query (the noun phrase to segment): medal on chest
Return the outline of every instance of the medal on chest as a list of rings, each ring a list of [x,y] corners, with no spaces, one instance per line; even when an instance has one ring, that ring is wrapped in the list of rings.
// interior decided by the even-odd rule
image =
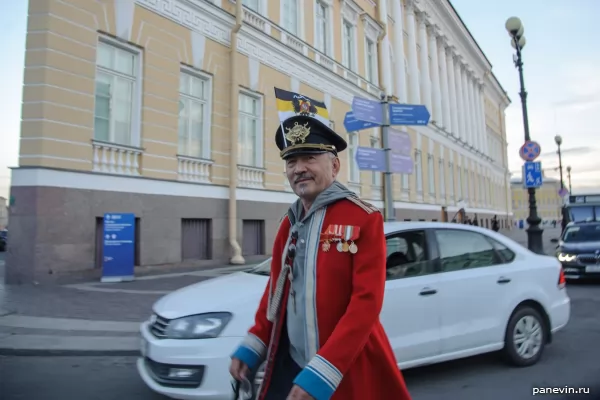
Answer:
[[[358,247],[355,242],[359,237],[360,227],[356,226],[342,225],[330,225],[323,235],[324,239],[321,247],[324,252],[327,252],[331,249],[332,243],[335,243],[335,248],[338,252],[356,254],[358,251]]]

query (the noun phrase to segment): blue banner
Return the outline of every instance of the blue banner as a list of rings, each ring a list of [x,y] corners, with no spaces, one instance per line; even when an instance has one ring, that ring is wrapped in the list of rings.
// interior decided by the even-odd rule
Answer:
[[[127,213],[108,213],[104,215],[103,246],[102,282],[111,282],[130,281],[134,279],[135,236],[135,214]]]

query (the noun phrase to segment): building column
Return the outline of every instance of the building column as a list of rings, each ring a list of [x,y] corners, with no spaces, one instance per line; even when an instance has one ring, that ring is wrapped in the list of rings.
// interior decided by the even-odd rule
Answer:
[[[408,103],[407,88],[406,75],[405,56],[403,34],[403,13],[401,0],[389,0],[392,2],[394,22],[393,30],[395,39],[394,42],[395,66],[395,91],[400,103]]]
[[[466,110],[465,103],[463,79],[464,79],[461,61],[460,60],[460,56],[456,56],[455,63],[456,84],[458,105],[459,127],[459,138],[465,143],[467,142],[466,119]]]
[[[439,36],[437,44],[438,56],[438,60],[440,64],[441,71],[440,72],[442,95],[442,100],[443,126],[446,131],[450,132],[452,128],[452,120],[450,108],[451,106],[451,100],[450,96],[448,78],[446,49],[445,39],[441,36]]]
[[[438,127],[444,127],[444,122],[442,106],[441,91],[439,65],[437,43],[437,37],[439,36],[436,26],[430,25],[428,30],[429,40],[428,44],[429,56],[431,60],[431,68],[430,75],[431,73],[432,92],[433,98],[432,102],[433,112],[433,119]]]
[[[422,102],[427,108],[431,114],[433,114],[432,103],[429,63],[428,45],[426,13],[420,12],[417,14],[418,22],[419,41],[420,49],[420,83]]]
[[[471,88],[473,108],[473,114],[474,136],[474,140],[476,147],[478,151],[482,152],[483,148],[482,144],[481,127],[479,120],[479,112],[477,90],[477,81],[476,83],[477,78],[474,76],[471,80]]]
[[[484,86],[482,82],[479,82],[477,88],[478,101],[479,109],[479,114],[480,120],[479,122],[482,130],[483,144],[483,151],[484,155],[489,156],[490,155],[487,130],[486,118],[485,114],[484,93]]]
[[[391,96],[393,93],[393,84],[390,48],[390,42],[388,28],[389,24],[388,23],[387,0],[379,0],[379,18],[385,27],[385,35],[381,44],[381,58],[383,62],[382,68],[383,76],[383,80],[386,95]]]
[[[455,68],[454,59],[451,48],[447,47],[445,50],[446,65],[448,77],[448,82],[449,96],[448,100],[450,108],[451,118],[451,126],[449,130],[457,139],[459,136],[459,115],[455,76]]]
[[[420,87],[419,88],[420,78],[420,73],[418,64],[417,41],[416,17],[413,0],[406,0],[406,5],[405,9],[406,13],[407,30],[408,36],[408,47],[409,81],[409,98],[411,103],[416,104],[421,104]]]
[[[466,71],[467,81],[466,79],[468,101],[469,107],[469,123],[470,127],[471,147],[477,150],[477,133],[475,121],[476,121],[476,112],[474,106],[473,87],[472,83],[473,79],[472,71],[468,70]]]
[[[465,113],[465,131],[466,143],[471,147],[473,146],[472,123],[471,125],[472,118],[472,114],[470,98],[469,93],[469,73],[466,64],[464,64],[461,69],[461,80],[463,87],[463,101]]]

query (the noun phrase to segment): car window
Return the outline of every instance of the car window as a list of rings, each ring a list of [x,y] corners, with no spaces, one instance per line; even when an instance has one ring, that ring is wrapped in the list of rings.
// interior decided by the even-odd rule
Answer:
[[[600,241],[600,225],[596,224],[590,224],[592,225],[571,226],[566,228],[562,240],[566,243],[579,242],[583,242]]]
[[[417,231],[410,231],[400,232],[390,235],[386,238],[387,256],[386,267],[388,280],[404,278],[428,274],[430,271],[429,261],[426,254],[426,234],[422,229]]]
[[[514,252],[501,243],[493,239],[488,237],[487,239],[488,239],[496,251],[500,256],[502,258],[503,262],[508,263],[512,262],[515,258],[516,256]]]
[[[483,235],[476,232],[448,229],[438,229],[435,233],[439,248],[441,265],[441,272],[447,272],[490,266],[499,262],[493,246]]]

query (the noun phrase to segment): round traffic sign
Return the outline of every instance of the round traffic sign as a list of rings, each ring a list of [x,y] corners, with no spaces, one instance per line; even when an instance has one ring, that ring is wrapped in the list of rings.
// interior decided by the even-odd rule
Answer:
[[[519,153],[521,158],[525,161],[533,161],[538,158],[541,152],[541,147],[538,142],[532,141],[526,141],[521,147]]]

